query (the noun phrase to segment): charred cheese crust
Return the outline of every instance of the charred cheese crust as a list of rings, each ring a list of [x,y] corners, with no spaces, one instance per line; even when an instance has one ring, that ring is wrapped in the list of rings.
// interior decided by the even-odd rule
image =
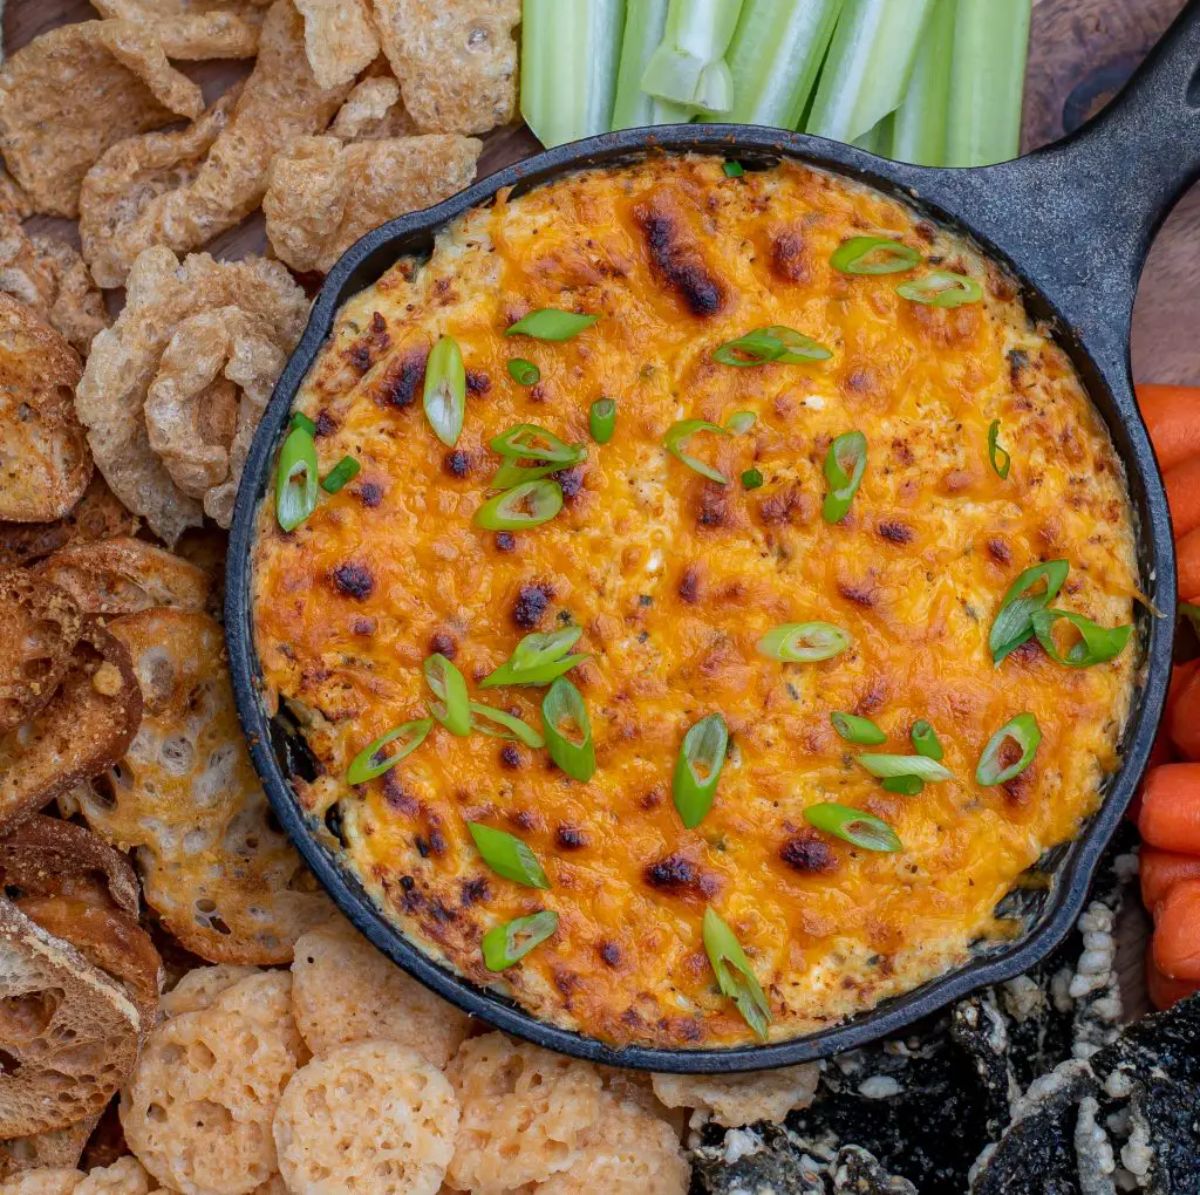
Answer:
[[[580,173],[465,216],[443,233],[429,262],[403,261],[345,307],[297,402],[316,423],[322,471],[352,453],[363,472],[289,536],[264,503],[255,555],[256,638],[270,694],[299,712],[325,776],[302,790],[317,819],[337,801],[348,860],[381,907],[415,943],[478,983],[495,985],[540,1017],[616,1043],[715,1047],[752,1040],[736,1009],[718,994],[700,936],[703,908],[711,903],[740,936],[772,1004],[775,1039],[798,1035],[867,1009],[966,960],[973,943],[1012,932],[993,910],[1047,848],[1071,838],[1096,806],[1131,702],[1138,650],[1082,671],[1058,667],[1033,643],[994,669],[986,638],[1005,589],[1024,567],[1065,556],[1072,569],[1059,603],[1109,626],[1131,621],[1135,578],[1131,516],[1119,461],[1067,358],[1027,316],[1009,279],[975,250],[884,195],[790,162],[731,181],[711,157],[655,158],[624,168]],[[571,673],[589,704],[599,768],[588,784],[567,779],[540,751],[440,730],[386,777],[351,791],[341,778],[356,752],[393,725],[424,714],[421,660],[435,650],[452,657],[473,684],[501,663],[525,632],[578,622],[590,660]],[[563,481],[568,503],[555,520],[522,535],[495,535],[471,523],[498,462],[486,441],[516,422],[538,422],[568,441],[588,443],[588,405],[603,394],[618,398],[617,435]],[[984,284],[985,302],[950,311],[903,301],[893,289],[903,276],[845,277],[827,263],[841,240],[861,233],[895,237]],[[915,719],[934,723],[956,779],[907,798],[882,791],[830,727],[829,712],[868,714],[903,752]],[[725,715],[733,740],[713,811],[694,832],[683,829],[671,802],[670,777],[683,732],[709,711]],[[458,339],[471,375],[464,432],[453,452],[436,441],[420,409],[424,356],[442,333]],[[834,350],[830,362],[733,370],[709,360],[716,345],[776,322],[802,330]],[[1006,789],[977,787],[974,768],[989,735],[1021,711],[1034,712],[1045,735],[1033,766]],[[757,655],[754,642],[774,624],[830,620],[852,633],[853,649],[821,665],[782,665]],[[833,436],[856,427],[869,438],[869,466],[848,518],[833,527],[821,521],[822,461]],[[808,829],[802,809],[827,798],[865,808],[897,827],[904,851],[870,855]],[[490,873],[469,840],[468,819],[517,832],[539,854],[553,885],[548,893],[521,888]],[[559,912],[559,932],[502,976],[483,970],[479,939],[490,926],[546,907]],[[671,423],[692,416],[721,423],[739,409],[757,412],[752,432],[692,442],[735,483],[710,484],[661,449]],[[503,329],[529,310],[550,306],[601,314],[596,326],[566,344],[505,339]],[[538,725],[541,690],[509,689],[476,694]],[[1014,461],[1006,482],[990,468],[985,437],[994,418]],[[535,361],[543,379],[531,389],[512,384],[504,366],[515,355]],[[735,479],[753,465],[766,483],[747,493]]]

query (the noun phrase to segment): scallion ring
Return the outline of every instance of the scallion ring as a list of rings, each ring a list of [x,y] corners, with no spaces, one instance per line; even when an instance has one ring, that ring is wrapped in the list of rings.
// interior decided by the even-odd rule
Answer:
[[[1036,753],[1042,737],[1036,718],[1032,713],[1022,713],[1000,728],[989,740],[980,758],[975,777],[978,784],[988,786],[997,786],[1008,782],[1028,768]],[[1004,761],[1005,750],[1010,742],[1016,746],[1007,750],[1009,754],[1015,749],[1019,750],[1019,757],[1006,765]]]
[[[542,479],[562,471],[563,465],[551,464],[537,466],[521,464],[513,460],[504,460],[489,484],[489,490],[493,492],[509,490],[523,483]]]
[[[902,844],[894,829],[882,820],[866,812],[834,802],[825,802],[808,806],[804,811],[804,818],[816,828],[862,849],[875,852],[892,853],[902,850]]]
[[[887,737],[881,728],[867,718],[839,711],[835,711],[830,713],[830,718],[836,732],[844,740],[859,745],[878,745],[884,743]]]
[[[944,750],[935,730],[928,721],[923,719],[915,722],[911,729],[911,737],[915,750],[921,755],[940,762],[944,757]]]
[[[362,784],[385,773],[414,751],[424,740],[433,726],[433,719],[422,719],[403,723],[376,739],[360,752],[351,763],[346,774],[347,783],[353,785]],[[399,740],[400,744],[394,751],[385,756],[384,749]]]
[[[721,993],[734,1001],[742,1016],[758,1038],[763,1041],[768,1040],[771,1011],[762,988],[751,967],[749,960],[731,928],[710,907],[705,910],[702,929],[703,941]]]
[[[995,664],[999,665],[1006,656],[1033,636],[1033,614],[1049,606],[1060,590],[1069,573],[1069,562],[1060,559],[1033,566],[1020,574],[1005,593],[989,634],[989,649]],[[1041,593],[1031,592],[1042,583],[1045,587]]]
[[[427,683],[438,701],[429,705],[430,711],[438,722],[454,735],[467,736],[472,729],[470,706],[465,679],[457,667],[444,655],[437,653],[423,661],[423,672]]]
[[[881,786],[887,791],[903,795],[917,795],[923,790],[925,782],[919,777],[912,774],[908,775],[884,778],[881,782]]]
[[[739,435],[748,431],[756,424],[757,416],[753,411],[739,411],[732,414],[726,422],[726,427],[732,434]]]
[[[315,442],[311,433],[301,426],[296,426],[290,431],[281,448],[276,477],[276,516],[281,529],[290,533],[308,518],[316,508],[318,499],[318,464]]]
[[[1132,632],[1132,626],[1128,624],[1110,628],[1103,627],[1082,615],[1059,609],[1043,609],[1033,612],[1032,619],[1034,633],[1045,651],[1055,662],[1068,667],[1083,668],[1108,661],[1119,655],[1126,645]],[[1063,656],[1053,636],[1053,626],[1059,619],[1064,619],[1079,632],[1080,637]]]
[[[668,430],[662,441],[663,447],[684,464],[706,478],[722,485],[728,484],[728,479],[720,471],[685,451],[685,447],[691,436],[701,431],[709,431],[722,435],[730,435],[728,430],[708,421],[699,419],[689,419],[674,423]]]
[[[471,701],[469,705],[472,730],[493,737],[516,740],[535,750],[542,748],[546,744],[543,736],[535,729],[519,718],[482,703]]]
[[[315,437],[317,430],[317,426],[315,422],[302,412],[296,411],[292,413],[289,430],[299,427],[306,431],[311,435]]]
[[[577,688],[562,676],[554,681],[541,703],[545,735],[550,756],[559,768],[574,779],[585,782],[591,778],[596,768],[595,754],[589,716],[582,696]]]
[[[507,361],[507,371],[512,379],[519,385],[530,387],[536,384],[541,378],[540,370],[536,364],[526,359],[514,358]]]
[[[453,448],[461,433],[465,412],[466,390],[466,375],[464,362],[458,343],[450,336],[443,336],[430,352],[426,364],[423,397],[423,405],[427,419],[439,440]]]
[[[534,424],[523,423],[512,426],[489,442],[490,449],[506,459],[551,463],[563,467],[577,463],[585,455],[582,446],[568,444],[544,428]]]
[[[896,292],[904,299],[921,304],[943,308],[955,308],[980,301],[983,295],[982,287],[977,280],[968,276],[944,270],[935,270],[917,279],[897,285]]]
[[[861,431],[855,430],[837,436],[831,444],[825,458],[823,469],[828,489],[822,508],[822,517],[828,524],[838,523],[848,512],[864,476],[867,463],[868,445],[865,435]]]
[[[744,471],[741,475],[741,482],[745,490],[753,490],[761,487],[764,483],[764,477],[760,470],[756,468],[752,468]]]
[[[535,632],[523,637],[508,659],[484,679],[480,687],[495,687],[505,685],[529,685],[548,684],[588,656],[567,654],[582,635],[582,627],[568,626],[549,632]]]
[[[924,781],[939,782],[954,779],[953,775],[941,762],[922,755],[877,754],[865,753],[856,757],[858,763],[874,776],[881,779],[905,776],[915,776]]]
[[[759,653],[770,658],[784,662],[797,663],[817,662],[832,658],[847,649],[852,641],[848,633],[831,623],[819,621],[784,624],[773,629],[761,638],[756,646]]]
[[[723,165],[723,172],[727,178],[739,178],[745,175],[745,170],[741,163],[734,161],[726,161]]]
[[[798,331],[783,325],[770,325],[753,331],[719,346],[712,354],[712,359],[721,364],[742,368],[758,366],[771,363],[788,364],[810,363],[829,359],[833,354],[827,347]]]
[[[830,261],[831,265],[840,272],[853,275],[882,275],[910,270],[921,261],[921,255],[917,250],[892,239],[868,236],[859,236],[844,241],[832,255]]]
[[[524,482],[490,499],[481,506],[473,518],[476,524],[488,530],[525,530],[542,524],[554,518],[563,507],[563,493],[560,485],[554,481],[542,479]]]
[[[1001,424],[998,419],[990,424],[987,437],[989,456],[992,467],[1001,480],[1007,480],[1011,467],[1011,455],[998,443],[998,437]]]
[[[481,946],[485,965],[489,971],[496,972],[502,971],[515,964],[536,947],[553,935],[558,927],[558,914],[551,910],[544,910],[492,928],[483,937]]]
[[[615,432],[617,409],[616,401],[609,397],[603,397],[593,402],[589,410],[589,431],[594,441],[599,444],[606,444],[611,440]]]
[[[361,471],[361,464],[352,456],[347,455],[342,458],[330,471],[320,483],[322,489],[331,494],[337,493]]]
[[[507,328],[505,336],[523,335],[534,339],[559,342],[571,339],[597,322],[600,316],[569,312],[552,308],[546,308],[531,312]]]
[[[532,850],[525,842],[513,835],[477,822],[468,822],[467,827],[483,860],[496,874],[515,883],[532,888],[549,889],[550,883],[540,863]]]
[[[728,747],[728,729],[721,713],[713,713],[701,719],[691,726],[684,737],[677,757],[673,778],[673,799],[685,827],[692,829],[700,823],[711,808]]]
[[[1196,635],[1200,638],[1200,604],[1185,602],[1180,602],[1178,608],[1180,616],[1187,619],[1190,623]]]

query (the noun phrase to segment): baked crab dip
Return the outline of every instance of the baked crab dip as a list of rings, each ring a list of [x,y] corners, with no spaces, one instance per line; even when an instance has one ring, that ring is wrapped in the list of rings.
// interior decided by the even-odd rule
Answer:
[[[1046,850],[1075,836],[1114,768],[1136,678],[1134,534],[1121,464],[1067,357],[1026,313],[1012,279],[971,245],[882,193],[794,162],[754,171],[708,156],[663,157],[577,174],[468,212],[442,231],[428,260],[404,259],[346,304],[299,393],[259,518],[252,565],[255,634],[268,705],[296,722],[314,759],[316,778],[295,780],[299,800],[386,916],[431,957],[548,1021],[610,1043],[702,1048],[790,1038],[833,1024],[930,980],[1019,929],[996,909]]]

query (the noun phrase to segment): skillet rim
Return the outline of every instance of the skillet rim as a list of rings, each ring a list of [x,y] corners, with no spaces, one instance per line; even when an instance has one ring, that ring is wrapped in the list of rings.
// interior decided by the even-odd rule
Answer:
[[[948,187],[950,201],[938,201],[938,179],[988,171],[933,171],[883,160],[851,146],[765,127],[712,124],[625,130],[546,150],[482,179],[434,207],[396,219],[367,234],[346,252],[329,273],[314,303],[307,328],[281,375],[254,438],[243,472],[230,538],[226,584],[225,627],[236,706],[254,765],[278,819],[304,859],[341,911],[372,943],[417,980],[464,1011],[510,1034],[558,1052],[608,1065],[674,1073],[734,1073],[814,1061],[894,1033],[982,987],[1018,976],[1047,956],[1068,934],[1084,906],[1097,865],[1141,779],[1160,721],[1169,677],[1175,612],[1174,556],[1165,494],[1150,443],[1132,395],[1127,352],[1122,377],[1108,376],[1082,336],[1045,295],[1050,280],[1024,272],[1006,249],[980,234],[954,208],[967,194]],[[1069,353],[1122,461],[1135,522],[1140,576],[1161,617],[1141,614],[1142,674],[1123,736],[1123,765],[1108,777],[1102,803],[1074,840],[1060,848],[1049,869],[1052,889],[1020,938],[832,1027],[778,1042],[707,1049],[617,1046],[541,1020],[497,992],[481,989],[432,959],[379,911],[353,875],[317,840],[311,818],[302,811],[272,744],[272,728],[261,699],[261,674],[253,643],[251,585],[255,513],[269,480],[269,466],[296,394],[323,344],[343,303],[402,256],[423,252],[434,234],[470,208],[488,202],[504,187],[527,189],[585,168],[613,165],[657,151],[734,156],[753,166],[786,157],[843,175],[902,200],[976,243],[1020,282],[1023,300],[1034,315],[1053,320],[1056,341]]]

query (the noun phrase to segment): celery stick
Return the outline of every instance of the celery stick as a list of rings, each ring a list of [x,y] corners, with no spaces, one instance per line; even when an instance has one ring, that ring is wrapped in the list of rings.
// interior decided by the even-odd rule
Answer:
[[[611,128],[615,130],[669,123],[686,123],[693,115],[692,109],[652,96],[641,90],[641,81],[651,57],[664,37],[669,0],[628,0]]]
[[[1019,153],[1022,105],[1032,0],[958,0],[952,52],[946,164],[954,166],[984,165],[1013,158]]]
[[[935,0],[917,55],[909,85],[903,101],[895,113],[891,144],[883,151],[893,158],[924,166],[942,166],[946,159],[951,63],[957,0]]]
[[[703,120],[758,124],[793,129],[799,125],[833,32],[843,0],[745,0],[727,58],[733,78],[734,97],[732,109],[720,116],[702,116]]]
[[[733,77],[725,56],[736,28],[742,0],[670,0],[663,39],[651,57],[642,80],[642,89],[657,97],[712,113],[727,113],[733,104]]]
[[[821,76],[806,131],[835,140],[852,142],[867,133],[900,105],[909,81],[919,42],[934,0],[845,0]]]
[[[544,146],[549,147],[610,130],[624,16],[624,0],[524,0],[522,17],[521,112],[528,125]]]
[[[859,148],[880,156],[887,156],[893,135],[893,117],[889,115],[879,122],[864,134],[854,140],[853,144]]]

